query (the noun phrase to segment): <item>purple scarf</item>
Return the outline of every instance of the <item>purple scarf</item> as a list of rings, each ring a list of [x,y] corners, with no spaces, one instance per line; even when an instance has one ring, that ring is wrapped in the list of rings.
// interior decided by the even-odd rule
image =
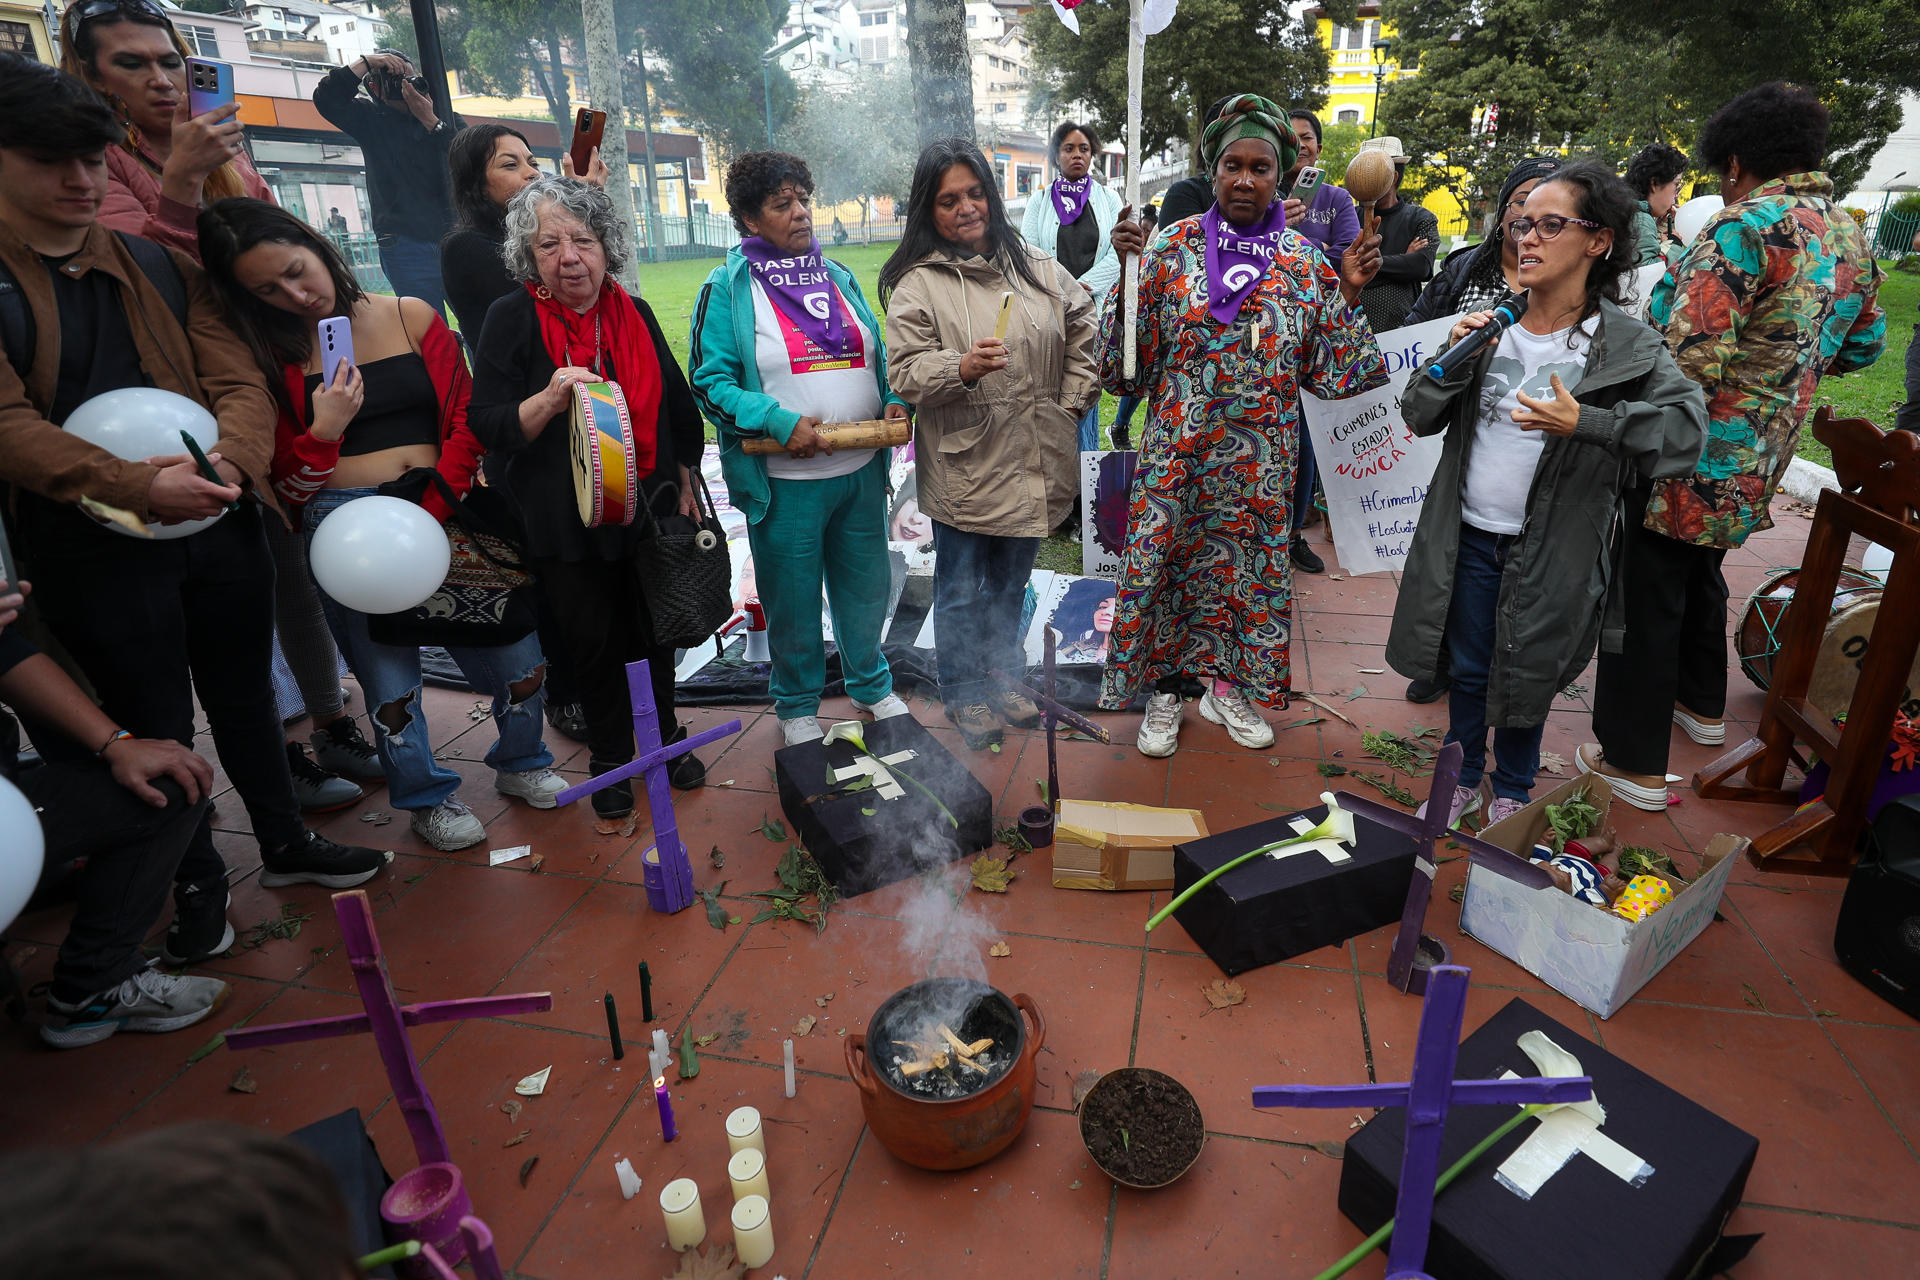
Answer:
[[[1075,222],[1084,210],[1089,199],[1093,180],[1090,174],[1077,182],[1071,182],[1063,178],[1055,180],[1050,189],[1052,200],[1062,226]]]
[[[1233,324],[1242,304],[1269,272],[1280,237],[1286,228],[1284,210],[1277,198],[1261,221],[1244,230],[1233,227],[1220,215],[1216,204],[1201,216],[1210,313],[1222,325]]]
[[[836,305],[835,289],[821,257],[818,239],[812,240],[805,255],[788,255],[758,236],[744,236],[740,245],[754,279],[763,286],[773,306],[825,353],[838,357],[847,354],[850,344],[841,308]]]

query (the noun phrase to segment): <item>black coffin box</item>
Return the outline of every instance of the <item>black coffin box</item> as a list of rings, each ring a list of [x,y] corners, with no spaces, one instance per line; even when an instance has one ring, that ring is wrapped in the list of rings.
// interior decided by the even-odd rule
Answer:
[[[1175,912],[1175,918],[1224,972],[1230,976],[1339,942],[1401,919],[1413,869],[1415,846],[1412,837],[1355,817],[1355,845],[1347,862],[1331,863],[1317,850],[1251,860],[1214,880]],[[1288,818],[1302,817],[1315,824],[1326,816],[1325,806],[1174,846],[1175,893],[1183,892],[1203,876],[1255,848],[1296,836]]]
[[[1652,1166],[1653,1172],[1637,1188],[1578,1151],[1527,1200],[1496,1181],[1497,1169],[1538,1127],[1529,1119],[1493,1146],[1436,1200],[1426,1270],[1440,1280],[1683,1280],[1709,1255],[1741,1195],[1757,1151],[1756,1139],[1516,998],[1461,1044],[1455,1078],[1538,1077],[1539,1073],[1517,1042],[1522,1034],[1537,1029],[1578,1059],[1607,1118],[1599,1131]],[[1345,1143],[1338,1206],[1355,1225],[1369,1234],[1393,1216],[1404,1146],[1405,1111],[1384,1109]],[[1514,1113],[1506,1106],[1459,1106],[1448,1111],[1438,1167],[1444,1170]]]
[[[903,794],[888,800],[871,788],[849,791],[828,781],[832,770],[852,765],[859,753],[850,743],[817,741],[779,749],[774,758],[782,809],[800,839],[844,897],[859,895],[993,845],[993,800],[984,786],[921,725],[905,715],[868,723],[862,734],[873,756],[884,758],[906,750],[915,755],[893,771]],[[943,803],[958,827],[940,811]]]

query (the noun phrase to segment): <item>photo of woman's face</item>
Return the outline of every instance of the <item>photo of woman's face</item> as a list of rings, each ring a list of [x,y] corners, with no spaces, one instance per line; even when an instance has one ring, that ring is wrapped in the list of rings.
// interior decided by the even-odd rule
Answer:
[[[1108,596],[1096,607],[1093,617],[1093,626],[1095,631],[1103,634],[1111,631],[1115,615],[1115,596]]]
[[[909,499],[901,503],[890,524],[888,538],[893,542],[922,543],[931,537],[932,521],[922,514],[915,500]]]

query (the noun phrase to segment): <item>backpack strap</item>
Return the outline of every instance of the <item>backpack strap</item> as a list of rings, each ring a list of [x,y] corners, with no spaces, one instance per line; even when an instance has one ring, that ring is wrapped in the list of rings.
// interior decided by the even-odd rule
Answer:
[[[184,331],[188,326],[188,303],[186,283],[172,257],[164,247],[156,243],[125,232],[116,232],[118,238],[165,302]]]
[[[4,262],[0,262],[0,346],[18,376],[25,382],[32,368],[37,349],[37,330],[31,310],[17,279]],[[188,300],[185,280],[167,250],[158,244],[124,232],[117,232],[118,237],[142,272],[160,295],[184,331],[188,325]]]

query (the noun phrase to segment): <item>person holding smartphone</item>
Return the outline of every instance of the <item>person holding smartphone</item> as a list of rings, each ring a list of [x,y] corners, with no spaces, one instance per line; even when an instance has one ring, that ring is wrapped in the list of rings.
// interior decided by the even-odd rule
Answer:
[[[328,73],[313,91],[313,103],[323,117],[360,144],[364,158],[370,210],[383,271],[397,295],[419,298],[444,316],[446,299],[440,272],[440,243],[453,223],[447,152],[463,120],[439,120],[427,91],[428,84],[404,55],[390,51],[371,54]]]
[[[187,80],[188,48],[166,14],[151,0],[77,0],[66,9],[61,22],[61,68],[89,85],[114,111],[125,131],[123,139],[105,153],[111,182],[99,216],[100,224],[177,249],[198,260],[196,216],[203,204],[232,195],[271,199],[269,190],[246,154],[237,102],[195,116],[191,114]]]
[[[1045,190],[1031,194],[1023,220],[1022,238],[1056,259],[1062,267],[1079,281],[1097,302],[1118,283],[1122,266],[1110,243],[1111,230],[1120,213],[1122,199],[1091,172],[1100,154],[1100,140],[1090,125],[1069,121],[1057,126],[1052,135],[1052,151],[1057,177]],[[1084,452],[1098,449],[1100,397],[1096,396],[1077,422],[1078,449]]]

